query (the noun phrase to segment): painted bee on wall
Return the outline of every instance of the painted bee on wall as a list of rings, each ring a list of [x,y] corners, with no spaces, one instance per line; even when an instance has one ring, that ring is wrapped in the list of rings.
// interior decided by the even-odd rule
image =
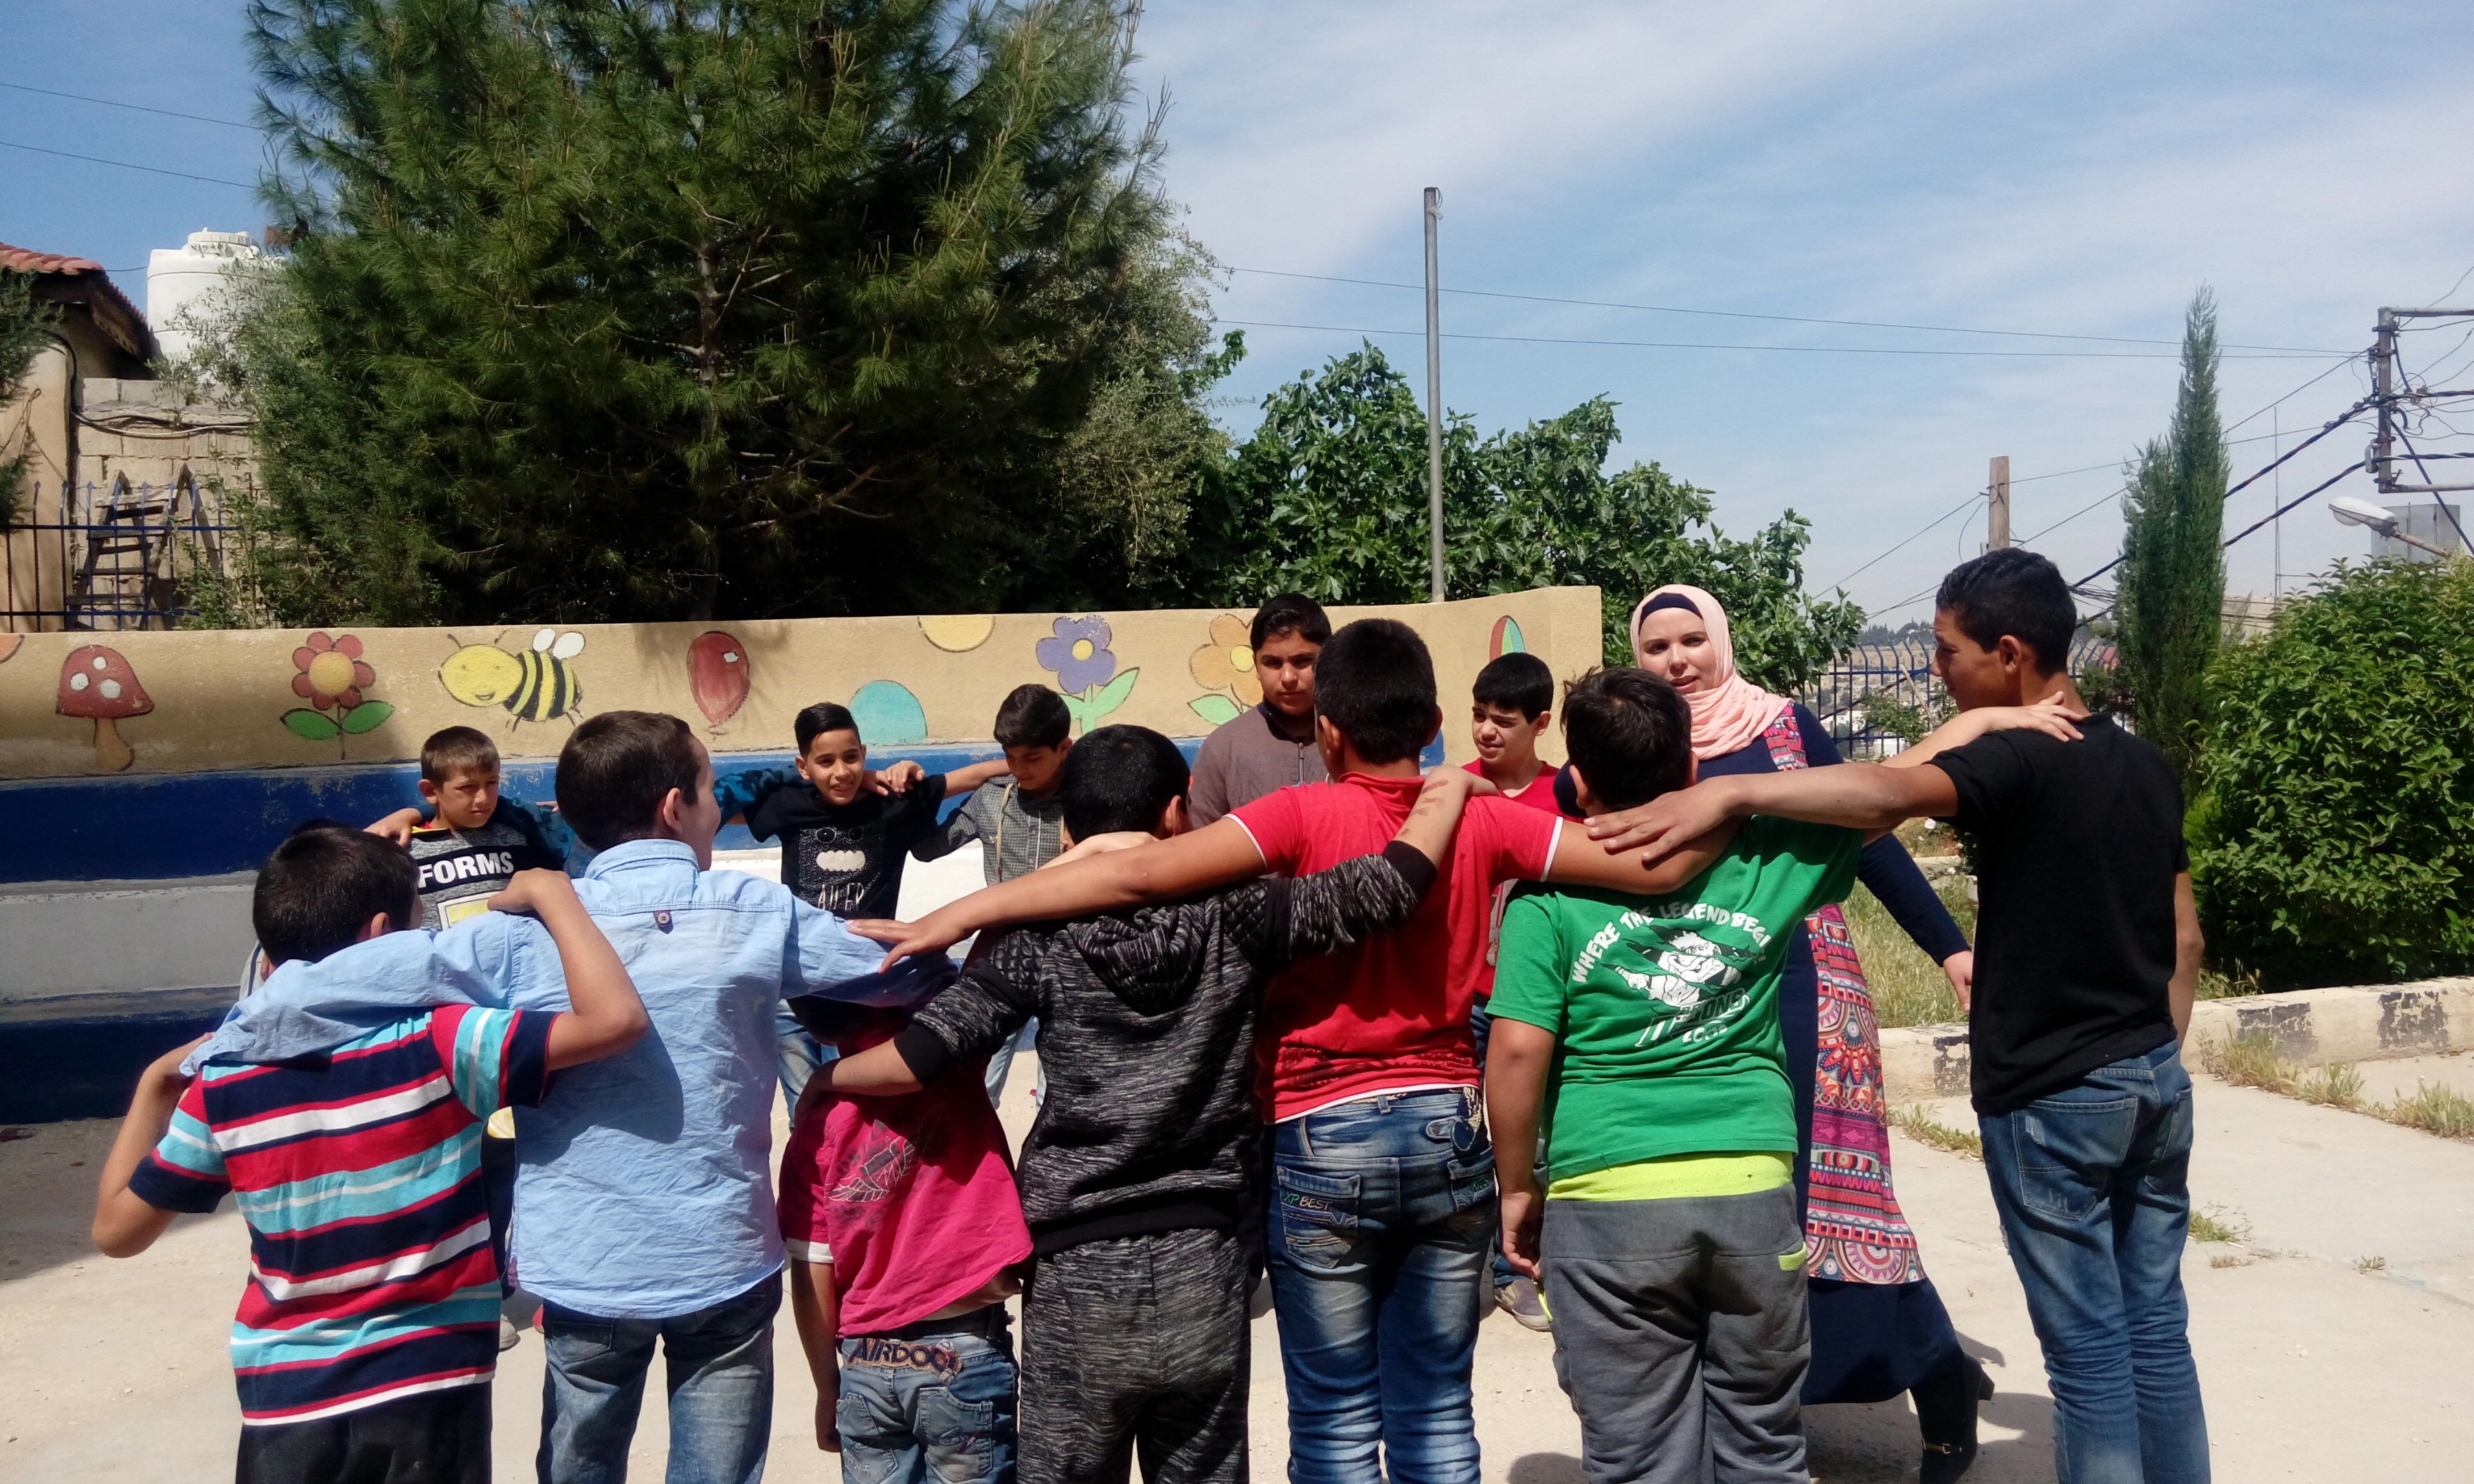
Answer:
[[[455,700],[472,706],[500,706],[519,721],[546,721],[566,717],[572,723],[581,706],[581,684],[571,661],[585,647],[584,634],[545,628],[537,633],[527,650],[507,651],[495,644],[471,644],[458,649],[444,662],[439,673],[446,689]]]

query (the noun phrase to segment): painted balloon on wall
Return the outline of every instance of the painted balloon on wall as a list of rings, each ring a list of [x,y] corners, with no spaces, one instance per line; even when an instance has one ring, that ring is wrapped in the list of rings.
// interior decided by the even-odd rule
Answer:
[[[699,634],[690,645],[689,661],[690,682],[694,701],[715,732],[720,731],[746,701],[751,685],[746,649],[735,635],[716,630]]]

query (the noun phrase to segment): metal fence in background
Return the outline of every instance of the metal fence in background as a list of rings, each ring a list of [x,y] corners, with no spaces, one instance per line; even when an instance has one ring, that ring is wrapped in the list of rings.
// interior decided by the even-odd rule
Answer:
[[[37,498],[0,539],[0,631],[117,631],[174,628],[196,612],[200,580],[225,577],[227,549],[242,538],[239,527],[226,523],[216,501],[185,477],[176,484],[60,485],[57,502]]]
[[[1826,730],[1849,756],[1871,758],[1890,754],[1904,746],[1908,737],[1892,726],[1910,717],[1928,729],[1937,720],[1948,694],[1931,669],[1931,643],[1920,637],[1859,645],[1824,673],[1798,699],[1820,718]],[[2074,677],[2117,664],[2114,643],[2080,633],[2073,641],[2069,665]]]

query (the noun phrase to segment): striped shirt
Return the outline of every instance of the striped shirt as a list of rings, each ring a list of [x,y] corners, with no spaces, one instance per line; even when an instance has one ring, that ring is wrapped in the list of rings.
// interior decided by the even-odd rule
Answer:
[[[163,1140],[131,1177],[130,1190],[158,1209],[207,1212],[230,1190],[251,1232],[252,1266],[232,1328],[231,1351],[245,1425],[308,1422],[446,1387],[489,1383],[496,1365],[500,1287],[479,1172],[482,1123],[502,1105],[536,1106],[547,1090],[546,1041],[555,1014],[449,1006],[413,1015],[324,1054],[268,1065],[212,1061],[182,1096]]]

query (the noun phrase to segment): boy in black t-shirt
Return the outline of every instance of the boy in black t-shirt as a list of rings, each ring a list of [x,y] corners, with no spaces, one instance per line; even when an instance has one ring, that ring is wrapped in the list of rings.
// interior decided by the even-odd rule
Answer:
[[[781,850],[780,882],[800,898],[845,919],[895,918],[906,857],[912,847],[937,832],[939,807],[952,795],[966,793],[1008,771],[1003,758],[932,776],[908,759],[879,774],[868,769],[865,744],[853,714],[843,705],[821,703],[803,709],[793,721],[797,754],[791,771],[757,770],[733,774],[719,785],[725,817],[739,800],[746,827],[759,842],[778,838]],[[793,1101],[825,1053],[785,1008],[779,1013],[785,1094]]]
[[[2182,830],[2181,788],[2161,753],[2107,716],[2089,717],[2065,665],[2076,613],[2062,576],[2046,558],[2015,548],[1993,551],[1950,572],[1937,596],[1935,666],[1965,717],[2032,720],[2031,730],[1994,731],[1926,756],[1921,749],[1886,763],[1715,778],[1591,826],[1612,847],[1688,841],[1722,820],[1758,812],[1872,829],[1920,815],[1948,819],[1974,835],[1981,903],[1970,1023],[1972,1089],[1993,1192],[2046,1359],[2054,1405],[2056,1468],[2063,1484],[2100,1479],[2203,1481],[2209,1477],[2207,1436],[2179,1269],[2190,1215],[2187,1173],[2193,1139],[2192,1084],[2180,1061],[2202,948]]]

